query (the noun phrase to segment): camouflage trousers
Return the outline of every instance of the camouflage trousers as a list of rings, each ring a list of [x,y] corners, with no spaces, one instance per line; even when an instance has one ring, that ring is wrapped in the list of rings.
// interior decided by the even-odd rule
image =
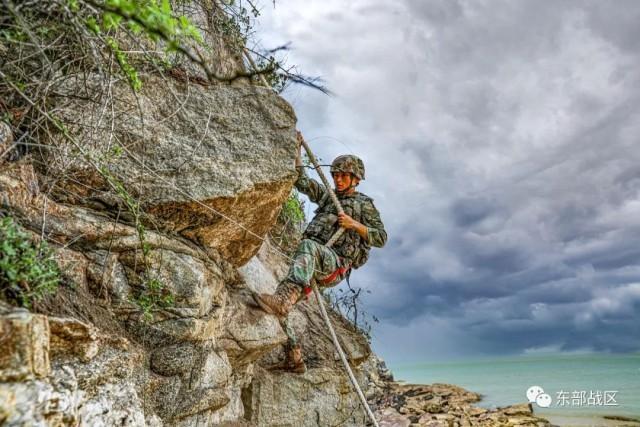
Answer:
[[[301,295],[300,299],[305,298],[304,288],[310,286],[313,281],[321,288],[326,287],[332,287],[336,285],[346,277],[348,270],[344,271],[345,261],[341,258],[331,249],[311,239],[305,239],[300,242],[286,278],[279,285],[279,287],[289,287],[293,286],[300,287]],[[294,346],[298,344],[297,338],[290,321],[288,317],[281,320],[281,324],[288,338],[288,342],[289,346]]]

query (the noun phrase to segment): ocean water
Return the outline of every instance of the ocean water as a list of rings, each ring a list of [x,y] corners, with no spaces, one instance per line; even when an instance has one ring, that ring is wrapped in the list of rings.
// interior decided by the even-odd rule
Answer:
[[[640,419],[640,353],[623,355],[599,354],[588,354],[554,355],[549,354],[446,362],[397,365],[390,366],[396,380],[425,384],[440,382],[457,385],[481,394],[483,398],[478,406],[489,408],[527,402],[526,392],[532,386],[540,386],[551,398],[551,405],[543,409],[533,402],[534,412],[551,420],[574,420],[561,425],[599,425],[595,423],[574,421],[581,418],[594,419],[604,415],[615,415]]]

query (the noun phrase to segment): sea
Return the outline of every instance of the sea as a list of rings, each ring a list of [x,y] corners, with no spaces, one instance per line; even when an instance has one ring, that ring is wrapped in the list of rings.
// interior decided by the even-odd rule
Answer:
[[[601,426],[634,425],[637,424],[603,418],[605,415],[630,418],[640,420],[640,353],[618,355],[614,354],[590,353],[586,354],[531,354],[508,357],[498,357],[413,364],[389,364],[396,380],[420,384],[443,383],[454,384],[482,395],[482,400],[476,405],[487,408],[496,408],[535,400],[532,404],[535,414],[546,418],[558,426]],[[540,394],[547,394],[550,398],[545,397],[537,398]]]

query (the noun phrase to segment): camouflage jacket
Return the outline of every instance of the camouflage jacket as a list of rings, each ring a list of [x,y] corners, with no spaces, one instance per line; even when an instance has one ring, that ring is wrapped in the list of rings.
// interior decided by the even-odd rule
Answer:
[[[387,240],[387,235],[379,213],[370,197],[356,191],[352,195],[337,196],[346,214],[367,227],[368,238],[364,239],[354,230],[346,230],[332,247],[338,256],[342,257],[356,269],[367,261],[370,247],[383,247]],[[295,185],[298,190],[308,196],[312,202],[316,203],[319,207],[314,211],[315,215],[302,236],[325,244],[338,229],[337,211],[325,187],[317,181],[308,177],[303,168],[298,168],[299,174]]]

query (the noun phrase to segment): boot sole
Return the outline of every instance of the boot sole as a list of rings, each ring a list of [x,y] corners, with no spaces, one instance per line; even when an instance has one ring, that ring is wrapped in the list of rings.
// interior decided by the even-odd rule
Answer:
[[[306,373],[307,369],[305,364],[300,365],[302,366],[297,366],[290,370],[289,372],[295,373],[298,374],[302,374]]]
[[[281,362],[267,367],[265,368],[270,371],[286,372],[291,373],[302,374],[306,373],[307,369],[306,368],[306,364],[296,365],[291,365],[285,362]]]

